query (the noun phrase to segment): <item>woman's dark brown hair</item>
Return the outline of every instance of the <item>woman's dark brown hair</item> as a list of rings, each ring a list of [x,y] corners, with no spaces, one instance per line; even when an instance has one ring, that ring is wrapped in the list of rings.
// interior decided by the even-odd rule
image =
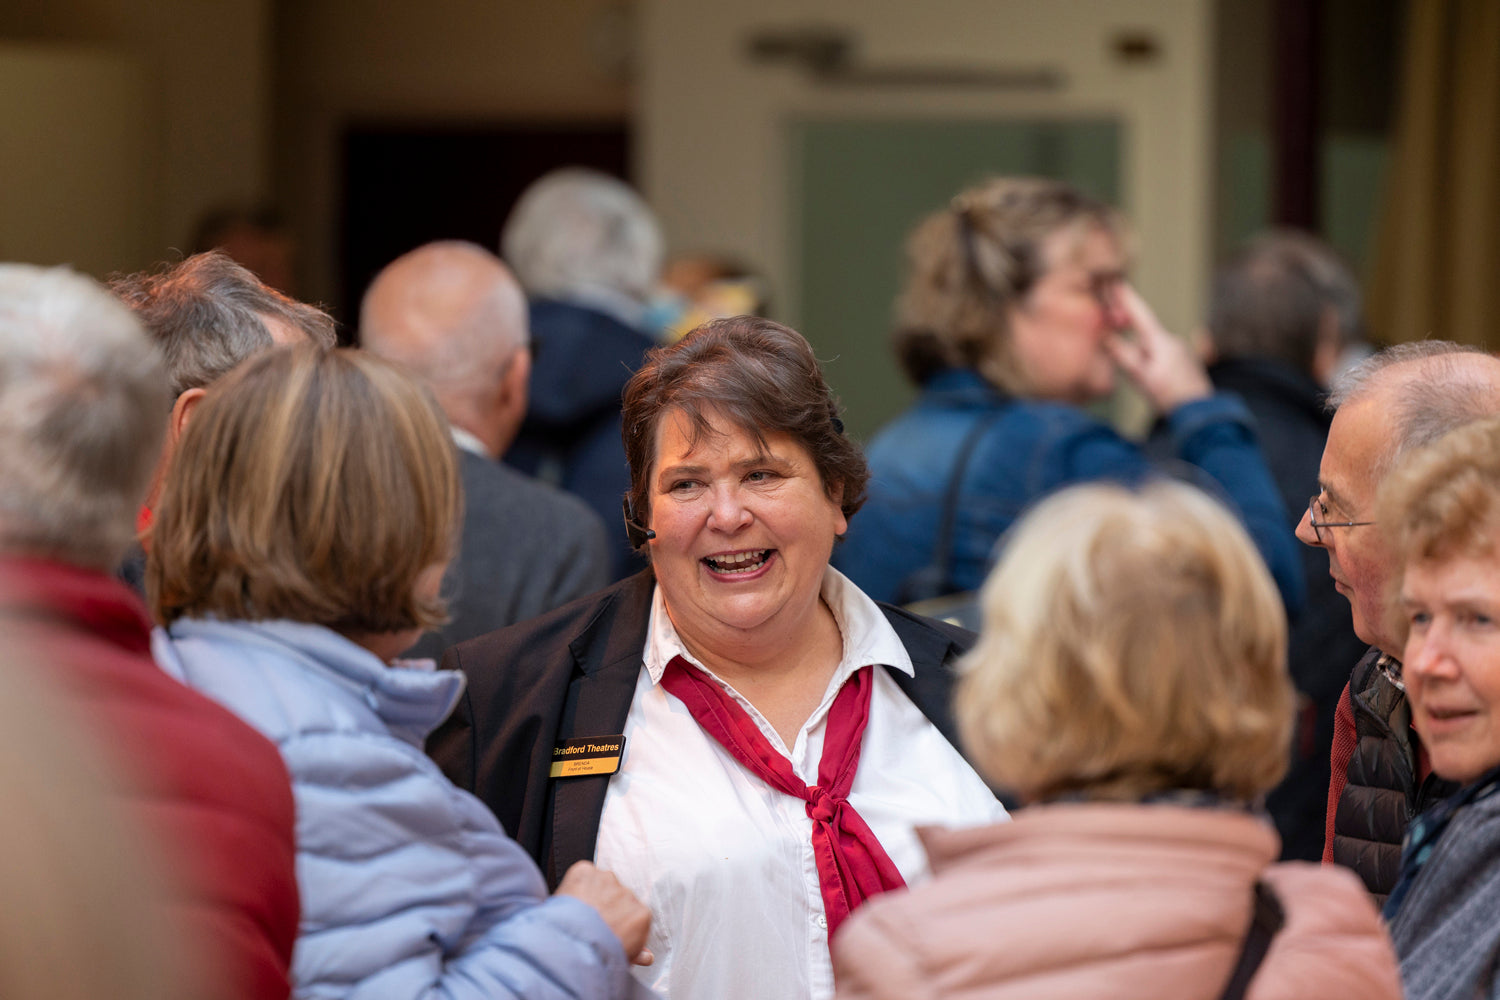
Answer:
[[[712,419],[721,415],[762,444],[767,434],[788,434],[809,452],[829,497],[838,497],[845,517],[853,516],[865,500],[868,469],[859,447],[844,434],[837,403],[808,342],[796,331],[767,319],[743,316],[706,322],[675,344],[652,351],[643,367],[631,378],[623,393],[623,439],[631,471],[629,502],[635,520],[644,522],[649,514],[648,483],[655,459],[656,433],[664,412],[678,409],[691,420],[694,442],[723,431]]]

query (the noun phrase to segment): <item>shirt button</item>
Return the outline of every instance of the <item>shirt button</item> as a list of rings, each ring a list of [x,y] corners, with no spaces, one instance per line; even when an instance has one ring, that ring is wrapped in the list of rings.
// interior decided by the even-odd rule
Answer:
[[[823,913],[816,916],[816,923],[821,929],[826,930],[828,925],[826,917]]]

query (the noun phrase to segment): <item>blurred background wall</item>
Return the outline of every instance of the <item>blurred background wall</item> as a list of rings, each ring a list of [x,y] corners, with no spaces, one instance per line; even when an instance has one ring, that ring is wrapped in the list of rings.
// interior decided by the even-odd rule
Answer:
[[[370,273],[406,248],[440,235],[494,244],[513,197],[534,177],[562,163],[587,163],[634,180],[661,214],[671,249],[729,253],[769,278],[773,314],[804,330],[826,358],[844,358],[833,377],[866,431],[905,399],[883,347],[905,228],[984,173],[1022,170],[1063,175],[1124,207],[1138,235],[1136,280],[1173,330],[1199,322],[1207,276],[1216,260],[1248,233],[1275,222],[1321,231],[1363,271],[1374,267],[1411,24],[1445,0],[936,0],[919,5],[893,0],[574,0],[546,5],[516,0],[9,0],[0,17],[0,258],[72,263],[95,274],[140,267],[189,247],[201,213],[225,204],[274,204],[297,242],[297,292],[348,319]],[[1486,76],[1472,73],[1434,87],[1485,87]]]

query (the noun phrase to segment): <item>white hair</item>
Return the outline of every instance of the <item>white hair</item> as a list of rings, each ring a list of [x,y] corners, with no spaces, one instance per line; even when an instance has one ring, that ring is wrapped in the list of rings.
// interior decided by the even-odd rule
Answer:
[[[1392,429],[1371,472],[1373,482],[1381,482],[1404,454],[1429,444],[1460,425],[1500,413],[1500,375],[1494,357],[1478,347],[1440,340],[1426,340],[1392,345],[1353,365],[1335,379],[1326,405],[1331,411],[1359,400],[1396,378],[1387,407]],[[1399,366],[1409,366],[1404,373],[1391,372]]]
[[[92,568],[113,568],[133,539],[136,515],[161,448],[171,402],[162,357],[133,313],[95,281],[64,268],[45,269],[25,264],[0,264],[0,546],[9,551],[37,554]]]
[[[650,294],[660,274],[664,252],[663,239],[657,221],[644,200],[630,186],[608,175],[582,168],[567,168],[546,174],[525,190],[508,218],[501,236],[502,254],[529,295],[562,298],[610,292],[642,303]]]

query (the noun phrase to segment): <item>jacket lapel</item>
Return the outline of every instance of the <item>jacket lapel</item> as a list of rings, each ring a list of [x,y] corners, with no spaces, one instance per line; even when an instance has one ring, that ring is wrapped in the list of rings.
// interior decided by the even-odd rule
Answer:
[[[960,746],[951,704],[954,677],[951,660],[972,646],[974,634],[954,627],[942,626],[930,620],[917,618],[902,610],[886,605],[880,606],[911,657],[915,668],[915,677],[893,669],[888,672],[897,685],[948,741],[954,747]]]
[[[655,584],[654,575],[648,570],[632,578],[569,645],[576,665],[559,725],[557,743],[576,738],[622,734],[639,676]],[[574,861],[593,859],[600,818],[610,774],[552,779],[552,811],[549,843],[545,848],[548,882],[554,888]]]

